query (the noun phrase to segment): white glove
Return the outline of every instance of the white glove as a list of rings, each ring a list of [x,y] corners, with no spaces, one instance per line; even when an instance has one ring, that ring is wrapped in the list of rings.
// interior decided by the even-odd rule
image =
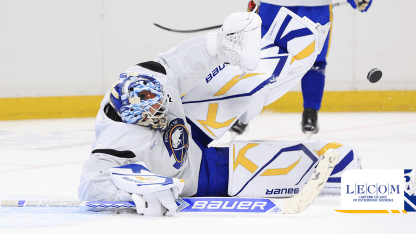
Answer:
[[[165,215],[170,216],[176,214],[177,205],[174,199],[178,199],[178,195],[182,192],[184,185],[184,180],[156,175],[150,172],[144,163],[140,163],[138,164],[131,164],[119,167],[111,168],[110,173],[112,179],[116,186],[121,190],[132,194],[133,201],[135,202],[137,213],[152,216],[160,216]]]
[[[222,27],[218,33],[209,33],[205,36],[207,43],[207,51],[210,56],[218,55],[218,58],[221,63],[239,66],[243,72],[249,72],[255,70],[258,64],[260,57],[261,23],[261,19],[256,13],[238,12],[230,15],[226,18]]]
[[[356,3],[358,7],[357,7],[360,12],[366,12],[370,6],[372,2],[372,0],[360,0],[362,1],[355,0]]]
[[[174,188],[173,187],[172,191],[169,190],[165,190],[153,193],[145,194],[144,195],[132,194],[132,198],[136,206],[136,210],[138,214],[142,214],[146,216],[164,216],[162,215],[171,216],[176,213],[177,206],[175,201],[178,197],[173,191],[178,189]]]
[[[372,0],[347,0],[354,9],[358,9],[361,12],[366,12],[368,10],[372,3]]]

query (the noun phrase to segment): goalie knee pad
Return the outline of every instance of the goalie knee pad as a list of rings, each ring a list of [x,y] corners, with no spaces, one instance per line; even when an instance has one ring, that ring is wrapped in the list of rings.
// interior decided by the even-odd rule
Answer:
[[[342,175],[346,170],[359,168],[359,163],[358,158],[350,147],[339,144],[320,141],[289,142],[277,141],[260,141],[248,142],[238,141],[231,143],[229,150],[230,154],[229,160],[229,181],[228,192],[230,196],[253,197],[291,197],[299,193],[305,185],[313,173],[322,156],[328,149],[332,148],[337,150],[339,154],[339,160],[332,174],[323,190],[324,193],[329,193],[340,194],[341,190],[340,181]]]

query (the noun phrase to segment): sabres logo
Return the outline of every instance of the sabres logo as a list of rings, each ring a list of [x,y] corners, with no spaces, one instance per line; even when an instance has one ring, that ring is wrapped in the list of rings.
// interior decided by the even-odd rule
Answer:
[[[404,194],[404,207],[407,212],[416,212],[416,170],[414,169],[405,169],[404,172],[405,193]]]
[[[170,122],[168,129],[164,132],[164,142],[167,149],[171,157],[173,156],[175,160],[173,167],[179,169],[183,163],[187,151],[189,146],[189,140],[188,138],[189,134],[183,119],[177,118]]]
[[[405,170],[405,189],[406,191],[409,195],[416,194],[416,170]]]

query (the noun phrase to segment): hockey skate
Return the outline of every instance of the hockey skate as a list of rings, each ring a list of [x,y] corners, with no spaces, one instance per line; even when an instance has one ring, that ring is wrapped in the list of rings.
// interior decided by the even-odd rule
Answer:
[[[248,124],[245,124],[239,120],[237,120],[234,124],[229,130],[231,133],[231,141],[233,141],[237,135],[241,135],[245,132],[248,131]]]
[[[307,140],[311,138],[312,134],[317,134],[319,130],[318,117],[317,118],[318,111],[312,108],[305,108],[302,117],[302,133],[303,131],[306,135],[306,138]]]

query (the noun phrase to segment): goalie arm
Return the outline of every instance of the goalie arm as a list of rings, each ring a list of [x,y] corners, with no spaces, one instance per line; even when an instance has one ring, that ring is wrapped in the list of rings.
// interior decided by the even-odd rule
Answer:
[[[171,216],[176,213],[177,205],[174,199],[178,199],[178,195],[182,192],[185,182],[184,180],[162,176],[152,173],[143,162],[135,164],[129,164],[124,166],[112,168],[110,170],[110,174],[112,179],[115,184],[121,191],[125,191],[132,194],[132,198],[136,206],[137,213],[152,216],[163,216],[161,215]]]
[[[173,76],[178,79],[178,88],[181,96],[187,93],[194,86],[205,77],[206,74],[210,72],[210,69],[219,65],[220,63],[218,58],[210,56],[207,52],[207,43],[205,37],[197,37],[188,39],[180,43],[180,44],[164,53],[158,54],[155,60],[163,65],[167,69],[168,75],[173,73]]]
[[[238,12],[230,15],[225,19],[223,26],[219,32],[208,33],[205,37],[198,37],[189,39],[182,42],[177,46],[164,53],[158,54],[155,60],[169,69],[179,80],[179,89],[182,96],[189,91],[217,66],[221,64],[226,64],[239,66],[243,72],[251,71],[256,68],[259,61],[260,53],[261,27],[261,19],[257,14],[244,12]]]

